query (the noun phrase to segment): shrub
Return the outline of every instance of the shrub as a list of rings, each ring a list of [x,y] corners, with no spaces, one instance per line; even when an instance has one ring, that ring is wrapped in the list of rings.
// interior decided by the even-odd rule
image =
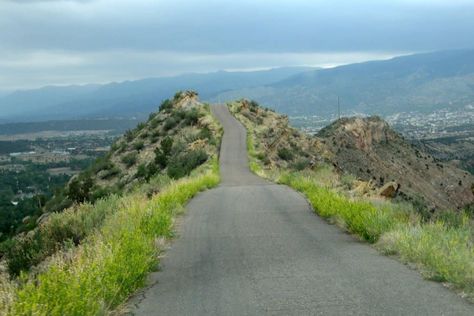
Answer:
[[[168,131],[172,129],[178,125],[179,121],[179,120],[172,116],[168,118],[167,118],[165,122],[163,127],[165,131]]]
[[[89,175],[83,179],[76,177],[72,179],[68,186],[66,196],[71,200],[78,203],[83,203],[89,199],[90,191],[94,184],[93,180]]]
[[[206,126],[202,128],[201,129],[198,135],[198,139],[206,139],[210,141],[212,140],[213,136],[211,130]]]
[[[97,158],[93,164],[86,170],[90,172],[90,173],[95,174],[103,170],[108,170],[113,168],[114,166],[107,156],[104,156]]]
[[[284,147],[285,148],[280,148],[278,151],[278,155],[282,160],[289,161],[293,159],[293,155],[291,151],[288,148]]]
[[[164,155],[169,156],[171,152],[173,144],[173,139],[170,137],[165,137],[160,143],[161,149]]]
[[[135,175],[136,178],[149,178],[148,175],[148,167],[147,165],[143,163],[138,166],[137,171]]]
[[[190,110],[185,112],[184,120],[184,124],[186,125],[190,125],[192,126],[197,124],[199,119],[202,116],[196,108],[194,108]]]
[[[137,161],[138,160],[138,156],[137,152],[132,152],[123,156],[121,160],[127,167],[128,168],[129,168],[134,165]]]
[[[50,214],[47,220],[40,226],[31,233],[25,236],[20,236],[11,240],[9,245],[5,249],[5,256],[7,264],[7,268],[10,275],[14,276],[18,275],[21,271],[26,271],[39,263],[49,256],[71,243],[77,245],[96,228],[100,226],[107,215],[115,211],[119,203],[119,198],[116,196],[111,196],[105,200],[99,201],[93,206],[89,204],[84,204],[70,208],[61,213]]]
[[[249,110],[254,113],[256,113],[258,109],[259,105],[256,101],[252,100],[251,100],[249,104]]]
[[[124,135],[124,136],[126,140],[127,141],[129,142],[133,140],[135,136],[134,132],[131,130],[127,130]]]
[[[153,113],[150,113],[148,118],[148,122],[152,121],[157,115],[157,113],[155,112],[151,112]]]
[[[166,167],[168,163],[168,156],[164,154],[161,148],[156,148],[154,152],[155,152],[155,156],[154,163],[158,166],[163,169],[166,168]]]
[[[165,112],[171,109],[172,109],[173,105],[171,101],[169,99],[165,99],[161,104],[159,107],[159,111],[161,112],[163,111]]]
[[[146,169],[145,180],[148,182],[154,175],[158,173],[160,169],[159,168],[155,163],[151,162],[147,165]]]
[[[138,151],[142,150],[144,147],[144,142],[142,141],[137,141],[139,142],[135,142],[133,145],[133,148]]]
[[[171,178],[176,179],[183,177],[189,174],[192,170],[206,161],[208,157],[207,153],[203,150],[196,150],[183,154],[179,155],[169,162],[167,173]]]
[[[111,162],[111,166],[108,169],[104,170],[100,173],[100,178],[103,179],[109,179],[118,175],[121,173],[121,170]]]
[[[295,170],[297,171],[301,171],[309,167],[310,166],[310,162],[309,159],[303,158],[298,158],[297,161],[292,164],[291,164],[290,168]]]
[[[181,91],[179,91],[175,93],[174,98],[175,101],[179,100],[181,97],[181,95],[184,93]]]
[[[135,131],[138,131],[136,132],[143,130],[141,129],[145,128],[146,124],[142,122],[141,122],[138,124],[137,125],[135,129]]]

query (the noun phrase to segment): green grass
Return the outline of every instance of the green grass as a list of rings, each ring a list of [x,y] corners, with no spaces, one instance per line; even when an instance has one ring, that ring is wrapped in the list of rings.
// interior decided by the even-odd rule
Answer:
[[[361,200],[350,200],[328,188],[317,185],[311,178],[298,173],[285,173],[280,178],[280,182],[286,184],[295,189],[305,194],[315,210],[319,215],[325,218],[332,218],[341,223],[351,232],[372,243],[376,242],[383,233],[392,229],[399,220],[394,212],[390,208],[378,209],[370,202]]]
[[[23,279],[19,286],[0,280],[0,313],[7,315],[95,315],[106,314],[125,301],[130,294],[143,285],[147,274],[156,267],[158,250],[156,244],[157,237],[171,237],[173,217],[181,211],[185,203],[200,191],[217,185],[219,180],[217,159],[214,159],[192,172],[188,178],[170,182],[161,192],[148,199],[145,193],[138,190],[121,198],[116,210],[105,218],[101,227],[87,237],[81,245],[70,249],[70,251],[58,253],[51,258],[51,262],[45,270],[34,277],[25,274],[19,279]]]
[[[417,263],[425,277],[430,279],[443,282],[447,281],[463,291],[472,299],[474,292],[474,231],[469,223],[461,227],[450,227],[440,220],[435,222],[422,224],[400,226],[393,230],[383,235],[377,246],[386,254],[395,254],[400,256],[403,261]]]
[[[333,222],[370,243],[375,243],[376,248],[386,255],[398,255],[402,261],[413,263],[420,269],[425,277],[436,281],[447,282],[454,286],[458,291],[462,291],[469,299],[474,301],[474,230],[472,220],[464,213],[446,212],[430,222],[423,221],[421,215],[416,212],[414,206],[407,203],[375,202],[361,197],[357,199],[347,197],[343,191],[352,185],[347,174],[340,180],[330,168],[323,166],[314,171],[301,171],[274,169],[265,169],[261,162],[256,157],[256,126],[242,115],[233,104],[231,110],[247,129],[247,144],[251,170],[255,173],[273,181],[285,184],[304,194],[319,215]]]

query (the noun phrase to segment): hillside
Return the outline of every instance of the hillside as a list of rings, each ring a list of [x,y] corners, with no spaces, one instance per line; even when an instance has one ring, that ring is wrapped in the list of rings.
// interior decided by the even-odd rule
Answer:
[[[207,160],[208,158],[217,154],[217,144],[218,126],[210,114],[209,106],[199,102],[195,92],[183,92],[176,94],[172,100],[165,100],[160,107],[160,111],[150,114],[147,121],[139,124],[135,129],[129,130],[112,145],[109,153],[95,162],[92,166],[71,180],[67,188],[46,204],[46,211],[55,211],[70,205],[74,202],[94,201],[110,194],[122,192],[130,189],[137,183],[143,180],[148,180],[157,174],[164,173],[173,178],[178,178],[188,175],[190,171]]]
[[[330,164],[339,176],[352,176],[356,178],[348,185],[365,195],[377,195],[385,191],[384,195],[409,200],[427,210],[437,210],[460,209],[474,202],[474,176],[448,163],[442,163],[406,141],[379,117],[363,118],[344,118],[339,120],[322,130],[314,137],[310,137],[289,126],[287,117],[278,114],[270,110],[259,107],[256,103],[243,100],[232,105],[232,109],[241,118],[246,120],[255,133],[258,140],[256,157],[261,160],[267,169],[278,168],[288,168],[294,170],[314,169],[324,164]]]
[[[406,111],[417,111],[426,112],[444,108],[459,109],[474,103],[474,50],[457,50],[413,55],[394,58],[389,60],[368,62],[348,65],[327,69],[305,72],[280,81],[276,83],[253,88],[248,88],[226,92],[219,95],[221,100],[231,100],[244,97],[253,99],[280,112],[291,115],[314,115],[325,116],[337,113],[337,96],[341,97],[341,106],[343,113],[360,113],[386,115]]]
[[[457,168],[452,164],[440,162],[419,148],[410,144],[397,133],[384,121],[377,117],[365,118],[367,119],[357,118],[342,119],[320,131],[317,135],[326,145],[333,155],[330,159],[337,168],[355,175],[360,179],[368,181],[375,187],[381,187],[390,182],[396,182],[399,186],[398,194],[415,201],[420,197],[426,202],[429,209],[449,209],[453,208],[458,209],[474,202],[474,193],[472,189],[474,177],[466,171]]]
[[[27,234],[19,234],[11,241],[5,242],[6,247],[0,247],[0,257],[4,255],[10,272],[17,275],[20,270],[27,269],[39,263],[60,245],[56,246],[25,258],[15,252],[20,248],[35,252],[31,248],[35,241],[35,234],[43,235],[42,228],[49,225],[51,215],[69,208],[74,209],[79,203],[93,204],[113,195],[126,195],[141,187],[150,198],[157,193],[163,184],[188,176],[194,169],[217,156],[217,150],[221,131],[219,126],[211,115],[209,106],[199,102],[196,92],[177,92],[173,99],[164,101],[158,112],[152,113],[147,121],[128,131],[113,144],[111,150],[85,170],[72,178],[64,189],[57,191],[53,198],[48,201],[43,209],[43,214],[38,218],[28,218],[29,223],[36,221],[37,228]],[[159,184],[147,185],[152,179],[161,179]]]

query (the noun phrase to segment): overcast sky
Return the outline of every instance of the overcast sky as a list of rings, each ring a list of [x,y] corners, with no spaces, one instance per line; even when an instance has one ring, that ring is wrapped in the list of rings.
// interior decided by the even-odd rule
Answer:
[[[226,69],[260,69],[279,66],[309,65],[325,67],[373,59],[382,59],[401,54],[437,50],[474,47],[474,0],[333,0],[329,1],[307,0],[105,0],[0,0],[0,90],[37,87],[52,84],[72,84],[106,82],[155,76],[171,75],[187,72],[205,72]]]

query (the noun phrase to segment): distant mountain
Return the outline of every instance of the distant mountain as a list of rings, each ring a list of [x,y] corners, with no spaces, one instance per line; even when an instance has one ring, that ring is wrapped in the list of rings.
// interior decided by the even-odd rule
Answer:
[[[258,87],[240,89],[219,94],[219,98],[229,100],[242,97],[252,98],[281,112],[292,115],[310,114],[327,115],[336,113],[337,97],[340,96],[342,111],[348,114],[356,112],[384,115],[402,111],[430,111],[446,107],[453,108],[463,107],[469,104],[474,104],[474,50],[454,50],[405,56],[382,61],[375,61],[349,65],[328,69],[312,71],[298,74],[275,83]]]
[[[220,93],[231,90],[249,88],[271,84],[300,73],[315,69],[306,67],[287,67],[262,71],[240,72],[230,72],[222,71],[204,74],[188,74],[172,77],[153,78],[100,85],[68,86],[64,87],[58,86],[46,87],[34,90],[18,91],[0,98],[0,121],[23,121],[61,119],[72,119],[88,117],[102,117],[145,116],[155,110],[160,101],[177,91],[191,89],[197,91],[204,101]]]

